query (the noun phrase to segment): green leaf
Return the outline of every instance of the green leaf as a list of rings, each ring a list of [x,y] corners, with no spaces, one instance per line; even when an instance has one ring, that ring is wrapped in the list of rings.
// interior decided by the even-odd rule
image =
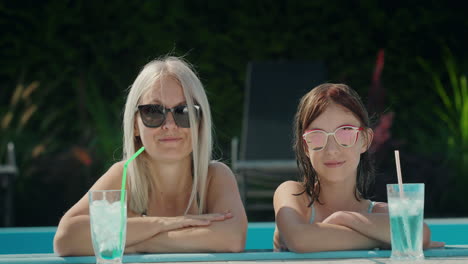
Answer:
[[[438,94],[440,97],[443,103],[449,112],[453,113],[455,109],[453,109],[453,106],[451,101],[445,90],[445,89],[441,81],[439,76],[435,75],[434,74],[433,78],[435,89]]]
[[[460,126],[462,146],[461,147],[466,149],[468,146],[468,103],[465,99],[463,108],[460,116]],[[468,152],[467,150],[464,151],[466,151]]]
[[[454,122],[446,112],[439,108],[435,108],[434,111],[439,117],[447,126],[450,132],[451,131],[452,133],[456,133],[457,129],[457,128],[454,124],[457,122]]]
[[[460,111],[462,106],[462,102],[461,100],[459,86],[456,67],[452,56],[451,55],[446,58],[445,62],[450,81],[451,87],[452,85],[454,103],[455,109],[456,111]]]
[[[467,79],[465,75],[462,75],[460,78],[460,89],[461,99],[463,103],[464,104],[468,104],[468,90]]]

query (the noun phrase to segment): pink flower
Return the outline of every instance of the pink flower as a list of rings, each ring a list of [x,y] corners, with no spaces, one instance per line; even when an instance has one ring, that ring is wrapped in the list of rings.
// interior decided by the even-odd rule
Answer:
[[[391,131],[390,130],[393,122],[394,114],[393,112],[388,112],[390,113],[383,114],[380,118],[378,125],[374,128],[374,135],[373,142],[370,149],[371,152],[376,152],[386,141],[390,139],[391,135]]]

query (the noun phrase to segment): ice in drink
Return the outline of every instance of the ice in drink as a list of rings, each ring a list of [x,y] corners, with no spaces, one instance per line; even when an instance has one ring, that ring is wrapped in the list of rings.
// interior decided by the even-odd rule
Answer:
[[[389,198],[393,201],[389,201],[391,233],[392,254],[392,258],[411,257],[415,259],[420,259],[424,258],[422,249],[423,227],[423,218],[424,200],[415,200],[396,198]]]
[[[96,200],[90,201],[90,210],[91,232],[93,248],[97,259],[97,263],[121,263],[125,245],[126,231],[126,203],[124,203],[123,216],[121,209],[121,203],[119,199],[115,199],[115,201],[109,201],[105,199],[101,200]],[[120,237],[121,227],[122,229],[122,241],[120,240],[121,236]]]
[[[402,184],[403,192],[400,192],[400,186],[397,184],[389,184],[387,186],[389,213],[390,218],[391,238],[392,253],[390,258],[397,260],[417,260],[424,259],[423,248],[422,249],[423,241],[424,195],[424,184]]]

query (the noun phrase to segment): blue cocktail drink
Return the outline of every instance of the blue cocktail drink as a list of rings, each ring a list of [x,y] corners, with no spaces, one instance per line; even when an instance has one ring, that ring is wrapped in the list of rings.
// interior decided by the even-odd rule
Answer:
[[[422,244],[423,244],[423,223],[424,201],[424,184],[403,184],[403,192],[400,192],[399,184],[389,184],[387,187],[389,211],[390,216],[391,238],[392,251],[391,258],[397,260],[417,260],[424,259]]]

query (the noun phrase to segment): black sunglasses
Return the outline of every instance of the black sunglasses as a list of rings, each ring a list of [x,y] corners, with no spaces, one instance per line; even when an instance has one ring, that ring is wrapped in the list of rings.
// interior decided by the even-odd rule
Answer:
[[[144,125],[148,127],[153,128],[159,127],[164,124],[168,113],[171,111],[175,122],[179,127],[184,128],[190,128],[189,110],[189,106],[185,105],[179,105],[172,108],[165,108],[164,106],[156,104],[147,104],[145,105],[139,105],[136,110],[140,112],[140,115]],[[198,121],[200,117],[200,105],[193,105],[193,109],[195,113],[196,121]]]

